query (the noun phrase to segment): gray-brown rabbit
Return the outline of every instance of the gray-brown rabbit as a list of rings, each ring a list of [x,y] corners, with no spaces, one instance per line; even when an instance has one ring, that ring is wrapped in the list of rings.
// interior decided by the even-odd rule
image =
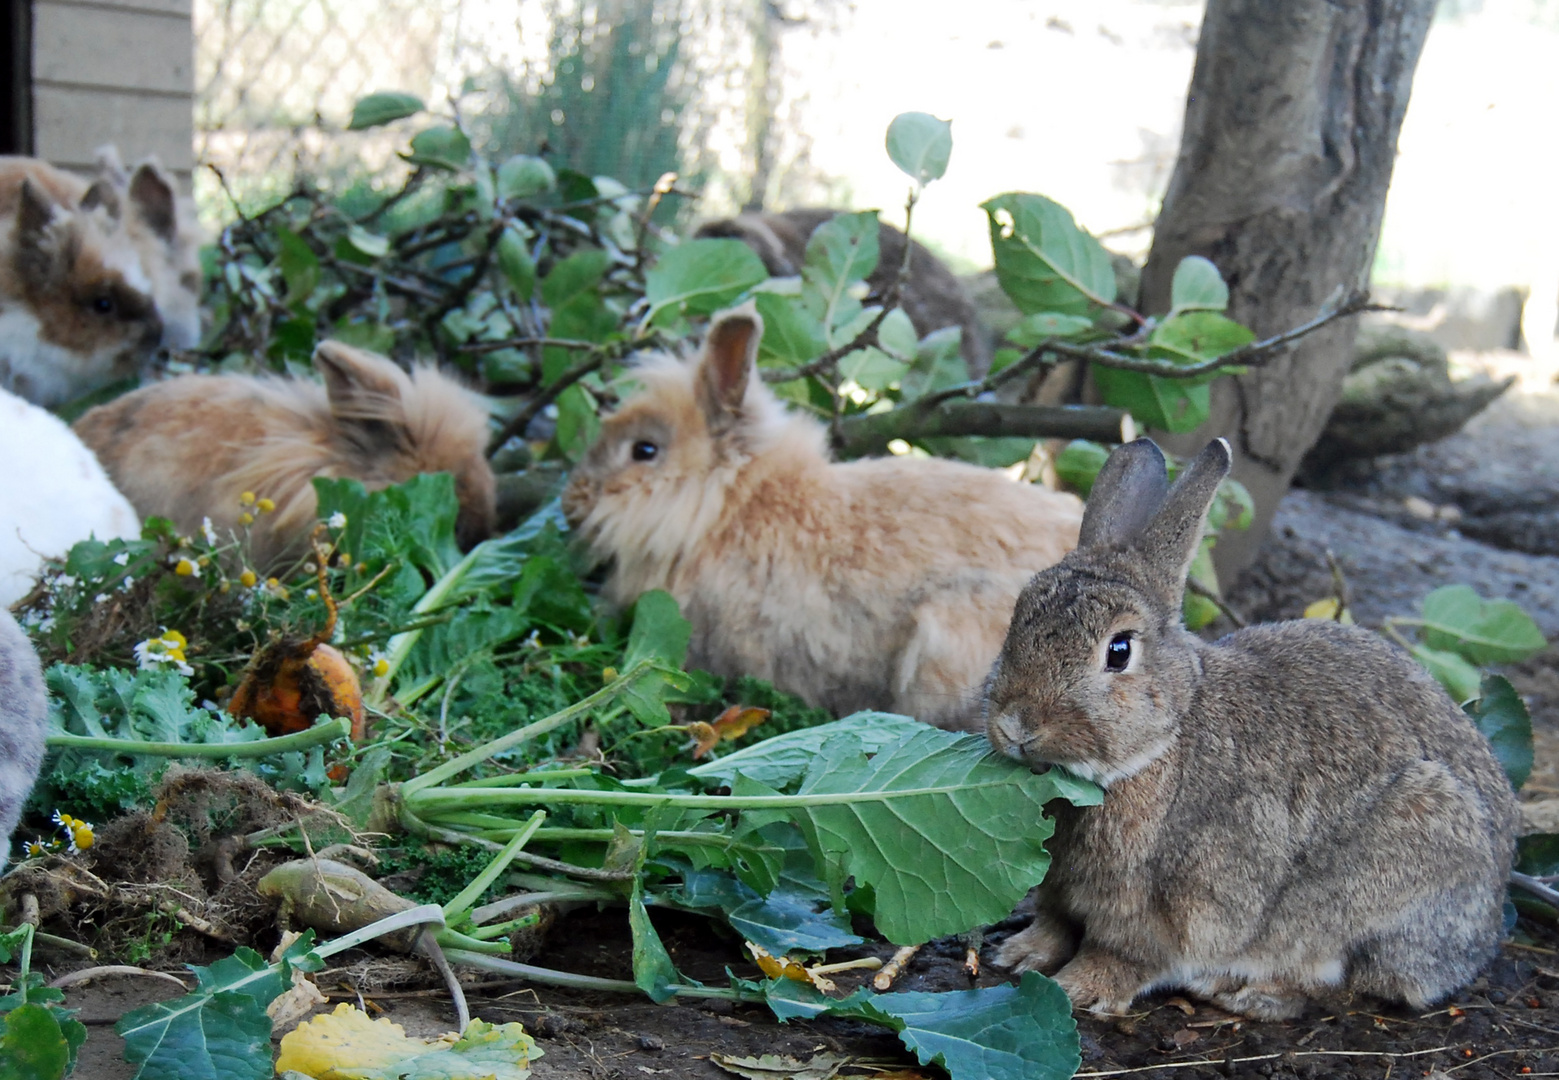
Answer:
[[[1019,970],[1054,970],[1076,1008],[1122,1013],[1138,994],[1159,986],[1182,987],[1229,1010],[1268,1020],[1296,1015],[1311,995],[1336,986],[1425,1008],[1473,978],[1498,947],[1516,815],[1513,792],[1484,738],[1438,684],[1407,655],[1366,630],[1315,619],[1250,627],[1210,645],[1186,631],[1179,618],[1186,573],[1231,452],[1223,439],[1208,445],[1171,490],[1157,446],[1142,439],[1114,451],[1094,486],[1076,551],[1026,586],[987,688],[988,731],[997,749],[1031,765],[1059,764],[1106,787],[1102,806],[1058,809],[1051,872],[1040,888],[1038,918],[1000,947],[997,962]]]

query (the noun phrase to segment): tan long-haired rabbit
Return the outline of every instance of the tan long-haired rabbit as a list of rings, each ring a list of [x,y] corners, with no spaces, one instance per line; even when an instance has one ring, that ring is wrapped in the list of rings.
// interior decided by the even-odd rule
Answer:
[[[1058,805],[1050,873],[1040,887],[1038,918],[1001,946],[997,960],[1016,969],[1052,970],[1076,1007],[1115,1014],[1154,986],[1183,987],[1233,1011],[1271,1020],[1296,1015],[1310,995],[1337,986],[1425,1008],[1472,979],[1497,949],[1516,818],[1513,792],[1482,734],[1422,667],[1374,633],[1322,619],[1260,625],[1208,644],[1185,630],[1180,615],[1186,575],[1218,484],[1231,466],[1228,444],[1216,440],[1169,490],[1163,457],[1150,441],[1140,440],[1115,450],[1092,489],[1078,549],[1025,587],[988,687],[989,736],[998,749],[1030,765],[1058,764],[1107,786],[1102,804],[1088,809]]]
[[[756,675],[838,714],[864,708],[892,708],[949,728],[978,724],[978,688],[1001,643],[1016,595],[1035,570],[1052,564],[1075,545],[1082,509],[1075,497],[1012,481],[998,471],[944,460],[900,458],[831,462],[820,422],[786,410],[756,375],[755,360],[763,323],[748,309],[715,319],[701,355],[689,362],[662,356],[646,360],[633,373],[644,389],[605,420],[600,438],[576,468],[563,498],[565,511],[600,560],[610,560],[609,597],[624,603],[653,588],[671,591],[694,628],[690,662],[717,673]]]
[[[485,456],[489,418],[478,398],[435,369],[421,366],[408,375],[387,359],[334,341],[320,344],[313,359],[325,385],[304,380],[234,375],[187,375],[144,387],[87,412],[73,427],[141,515],[170,517],[184,533],[194,534],[207,516],[222,535],[236,526],[243,491],[272,499],[277,509],[255,520],[251,551],[257,564],[266,565],[293,551],[315,522],[314,477],[354,478],[375,490],[422,473],[451,471],[460,503],[456,534],[466,548],[489,536],[494,525],[495,481]]]

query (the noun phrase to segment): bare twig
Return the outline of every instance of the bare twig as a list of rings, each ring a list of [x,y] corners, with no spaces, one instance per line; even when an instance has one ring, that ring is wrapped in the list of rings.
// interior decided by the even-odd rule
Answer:
[[[890,989],[894,981],[906,965],[919,950],[921,946],[905,946],[899,948],[890,959],[873,978],[872,985],[877,991],[886,991]]]
[[[1559,892],[1532,876],[1512,870],[1509,877],[1510,883],[1538,897],[1552,906],[1559,908]]]
[[[1186,585],[1188,591],[1214,604],[1225,618],[1229,620],[1236,628],[1242,629],[1248,626],[1248,622],[1233,609],[1214,591],[1193,578],[1187,578]]]
[[[590,374],[599,370],[617,351],[608,347],[598,347],[600,350],[540,390],[512,417],[506,422],[489,443],[488,453],[489,457],[496,453],[509,439],[524,432],[532,420],[551,404],[566,390]]]
[[[582,340],[530,336],[526,337],[516,337],[492,341],[472,342],[456,346],[454,351],[471,354],[483,354],[511,348],[539,347],[549,347],[580,351],[584,351],[599,348],[601,343]]]
[[[1334,593],[1337,603],[1337,609],[1333,617],[1335,621],[1341,623],[1349,609],[1350,599],[1347,582],[1342,567],[1331,549],[1327,547],[1325,554],[1332,576]]]
[[[169,982],[187,992],[188,986],[182,980],[171,974],[129,965],[103,965],[77,970],[58,977],[48,984],[52,988],[63,989],[67,987],[81,984],[98,978],[118,976],[129,976],[154,978]]]
[[[1358,292],[1349,297],[1335,309],[1324,312],[1297,327],[1265,339],[1248,344],[1216,358],[1192,364],[1178,364],[1172,361],[1134,357],[1096,347],[1075,345],[1055,339],[1036,347],[1069,358],[1084,360],[1102,367],[1174,378],[1192,378],[1232,366],[1247,366],[1269,361],[1284,347],[1340,319],[1365,312],[1397,310],[1393,307],[1371,303],[1368,292]]]
[[[886,412],[860,414],[839,419],[834,429],[835,448],[845,456],[880,452],[894,439],[910,441],[933,437],[972,436],[1042,438],[1079,438],[1108,443],[1125,441],[1123,426],[1128,413],[1110,406],[1056,405],[1022,405],[993,402],[942,401],[928,406],[919,401]]]

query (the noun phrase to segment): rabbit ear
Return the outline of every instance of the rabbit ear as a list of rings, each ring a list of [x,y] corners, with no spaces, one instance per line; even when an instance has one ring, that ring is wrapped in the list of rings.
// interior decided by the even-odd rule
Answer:
[[[719,316],[710,327],[699,367],[697,387],[698,399],[712,428],[724,426],[739,413],[756,360],[758,345],[762,335],[762,320],[753,309],[744,307]]]
[[[89,211],[101,206],[113,220],[119,219],[121,212],[121,205],[117,190],[108,179],[98,179],[91,184],[80,203],[80,209]]]
[[[166,242],[173,239],[177,230],[176,196],[171,184],[154,162],[148,161],[138,167],[131,178],[129,186],[130,199],[137,208],[142,219],[155,235]]]
[[[334,341],[324,341],[317,347],[313,360],[324,380],[331,412],[343,437],[367,454],[403,450],[408,440],[403,394],[410,386],[409,380],[393,362],[369,352]]]
[[[1142,531],[1135,545],[1148,564],[1153,577],[1164,585],[1166,596],[1178,597],[1182,594],[1187,573],[1201,541],[1204,521],[1220,484],[1231,468],[1232,456],[1228,441],[1219,437],[1206,446],[1179,478],[1164,500],[1162,508]]]
[[[1168,485],[1165,460],[1161,451],[1150,439],[1140,438],[1113,451],[1095,479],[1087,501],[1078,546],[1124,546],[1132,541],[1163,504]]]

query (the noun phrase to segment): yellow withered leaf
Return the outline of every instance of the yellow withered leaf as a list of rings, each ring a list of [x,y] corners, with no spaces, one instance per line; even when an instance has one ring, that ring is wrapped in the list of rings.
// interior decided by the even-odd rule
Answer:
[[[530,1062],[542,1054],[518,1023],[494,1025],[474,1019],[462,1036],[451,1033],[436,1040],[410,1039],[400,1026],[386,1019],[373,1020],[351,1004],[342,1003],[333,1011],[302,1024],[281,1039],[281,1052],[275,1067],[278,1075],[291,1071],[316,1080],[526,1080]]]
[[[797,961],[787,957],[775,957],[762,947],[748,940],[746,947],[765,976],[769,978],[783,977],[794,981],[811,984],[823,993],[833,992],[837,985],[825,976],[805,967]]]
[[[1335,620],[1347,625],[1352,625],[1354,621],[1350,611],[1343,609],[1340,618],[1338,614],[1339,608],[1339,601],[1337,597],[1327,597],[1311,603],[1303,610],[1303,617],[1309,619]]]

